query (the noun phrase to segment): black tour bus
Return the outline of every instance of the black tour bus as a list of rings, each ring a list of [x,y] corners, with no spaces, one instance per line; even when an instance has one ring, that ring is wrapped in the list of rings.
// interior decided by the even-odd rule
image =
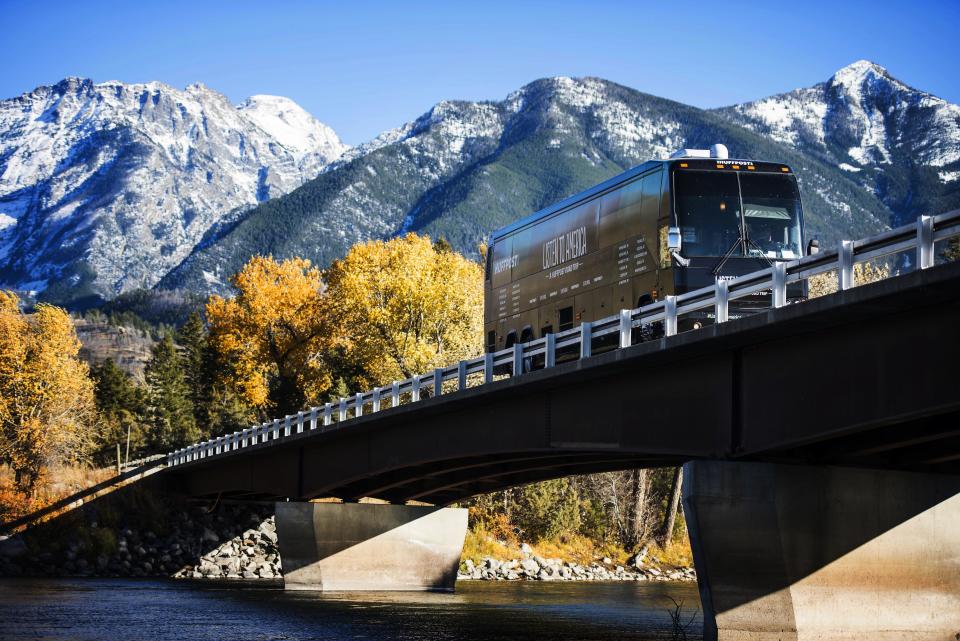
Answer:
[[[803,222],[799,190],[791,168],[783,164],[729,159],[724,145],[715,145],[709,150],[681,150],[666,160],[652,160],[493,232],[488,250],[485,275],[485,341],[487,351],[494,351],[615,314],[620,310],[647,305],[667,295],[677,295],[770,266],[774,262],[802,257]],[[769,291],[730,303],[731,319],[753,308],[769,307]],[[711,310],[685,318],[686,327],[712,321]],[[788,301],[804,298],[805,290],[799,283],[788,287]]]

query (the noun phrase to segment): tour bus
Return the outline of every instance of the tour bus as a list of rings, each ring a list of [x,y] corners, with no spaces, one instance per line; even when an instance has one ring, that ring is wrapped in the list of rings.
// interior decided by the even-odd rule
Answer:
[[[714,145],[708,150],[686,149],[673,153],[668,160],[652,160],[492,233],[485,268],[485,341],[487,351],[494,351],[615,314],[620,310],[647,305],[667,295],[677,295],[802,256],[803,227],[802,210],[797,182],[789,166],[777,163],[730,159],[724,145]],[[769,291],[731,302],[730,318],[769,305]],[[712,322],[712,309],[681,319],[681,330]],[[803,298],[806,289],[799,282],[788,287],[788,303]]]

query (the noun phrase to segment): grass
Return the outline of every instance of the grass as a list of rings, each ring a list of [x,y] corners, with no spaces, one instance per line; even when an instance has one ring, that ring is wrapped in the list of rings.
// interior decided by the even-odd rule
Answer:
[[[583,565],[608,557],[613,565],[624,565],[631,556],[631,552],[615,545],[600,543],[579,534],[563,534],[552,539],[539,541],[531,545],[534,554],[546,558],[558,558],[564,561]],[[523,554],[519,545],[496,538],[480,525],[468,530],[465,540],[461,561],[470,560],[477,564],[487,557],[503,561],[522,558]],[[647,558],[656,557],[659,565],[677,567],[692,567],[693,561],[689,538],[685,535],[663,548],[651,542]]]
[[[80,466],[59,466],[49,469],[36,488],[32,496],[28,496],[15,486],[15,474],[9,466],[3,464],[0,468],[0,523],[14,520],[50,505],[79,491],[115,476],[114,468],[93,469]],[[51,514],[46,518],[52,518],[56,514]]]

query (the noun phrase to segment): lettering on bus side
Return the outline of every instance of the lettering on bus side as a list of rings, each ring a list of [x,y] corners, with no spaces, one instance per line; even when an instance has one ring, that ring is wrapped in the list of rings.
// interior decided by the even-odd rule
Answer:
[[[586,226],[582,226],[552,238],[544,243],[542,249],[542,269],[549,269],[567,261],[582,257],[587,253],[587,235]]]
[[[518,264],[519,260],[519,254],[513,254],[513,255],[493,261],[493,273],[498,274],[509,269],[515,268]]]

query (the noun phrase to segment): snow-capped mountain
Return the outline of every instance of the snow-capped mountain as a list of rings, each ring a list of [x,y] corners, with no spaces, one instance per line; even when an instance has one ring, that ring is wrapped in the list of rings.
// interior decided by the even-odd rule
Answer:
[[[938,213],[951,204],[960,190],[960,107],[930,94],[913,88],[895,78],[883,67],[864,59],[838,70],[828,81],[810,87],[719,110],[720,114],[739,124],[815,155],[843,169],[876,194],[895,213],[892,224],[907,222],[920,214]]]
[[[322,266],[339,257],[355,242],[413,231],[444,237],[460,251],[475,254],[478,243],[492,230],[650,158],[662,157],[680,147],[704,147],[715,142],[726,142],[733,155],[789,162],[801,177],[808,229],[825,240],[862,235],[884,228],[891,211],[835,165],[732,123],[725,116],[649,95],[597,78],[557,78],[534,81],[498,102],[441,101],[421,117],[347,152],[315,179],[291,193],[248,210],[235,224],[211,234],[207,241],[162,281],[159,287],[222,291],[228,278],[253,254],[271,254],[277,257],[303,256]]]
[[[192,251],[212,226],[243,209],[292,190],[312,178],[347,149],[333,131],[286,98],[256,95],[237,107],[224,96],[197,83],[181,91],[160,83],[128,84],[114,81],[95,84],[88,79],[68,78],[53,86],[42,86],[18,97],[0,101],[0,286],[46,291],[60,300],[113,296],[128,289],[152,286]]]

